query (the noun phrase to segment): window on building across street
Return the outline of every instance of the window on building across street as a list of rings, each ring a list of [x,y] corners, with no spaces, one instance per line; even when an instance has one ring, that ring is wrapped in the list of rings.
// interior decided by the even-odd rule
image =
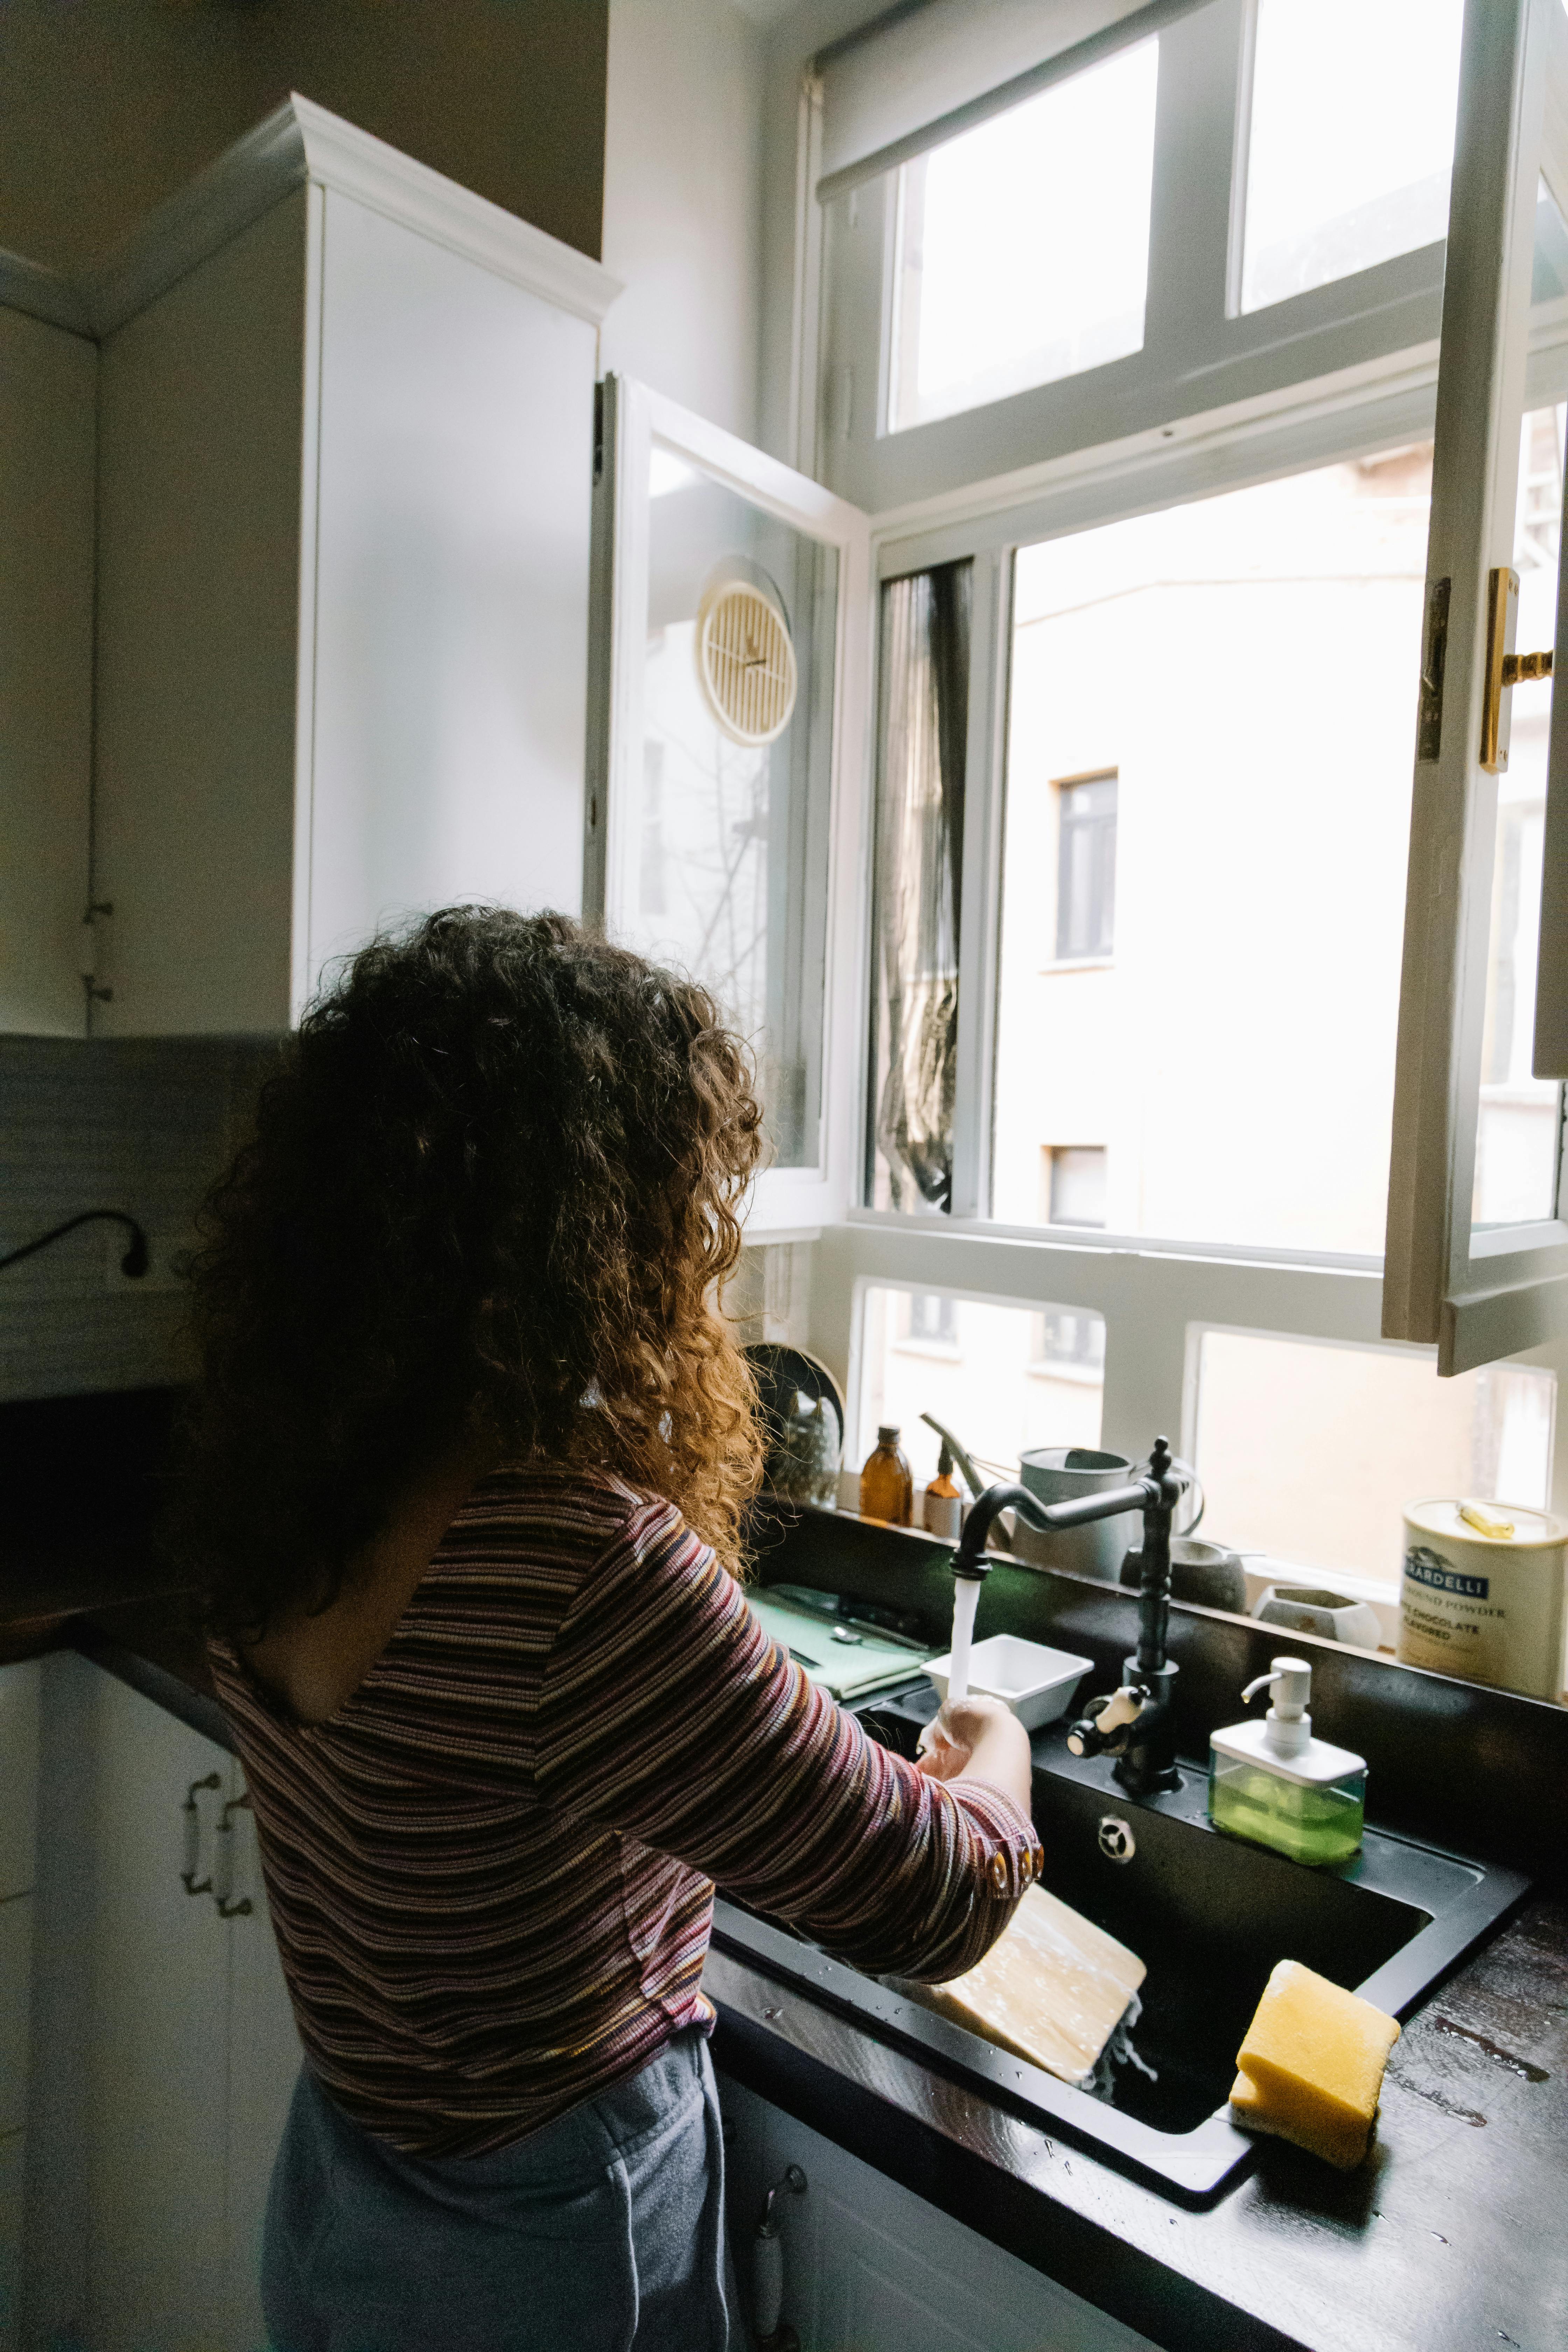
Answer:
[[[906,1296],[905,1338],[911,1345],[949,1350],[957,1345],[957,1302],[948,1294],[913,1291]]]
[[[1051,1308],[1036,1316],[1036,1352],[1034,1369],[1053,1377],[1065,1367],[1080,1368],[1086,1377],[1103,1378],[1105,1328],[1101,1317],[1079,1310]]]
[[[940,1440],[921,1416],[927,1412],[953,1431],[987,1474],[1016,1475],[1022,1451],[1040,1446],[1100,1444],[1105,1349],[1105,1320],[1090,1310],[1053,1307],[1044,1310],[869,1285],[861,1296],[858,1327],[858,1436],[846,1452],[846,1464],[858,1467],[873,1447],[879,1423],[896,1423],[919,1489],[936,1472]],[[935,1321],[949,1335],[941,1347],[911,1343],[914,1326]]]
[[[1109,957],[1113,946],[1117,806],[1117,772],[1110,771],[1091,775],[1058,779],[1058,837],[1056,936],[1056,956],[1058,961]]]
[[[1101,1146],[1047,1146],[1044,1154],[1045,1164],[1047,1222],[1055,1224],[1092,1228],[1105,1226],[1108,1186],[1106,1149]]]

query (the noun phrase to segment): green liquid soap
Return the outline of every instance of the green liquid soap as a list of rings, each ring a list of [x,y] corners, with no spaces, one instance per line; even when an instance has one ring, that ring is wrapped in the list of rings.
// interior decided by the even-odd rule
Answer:
[[[1321,1866],[1350,1860],[1362,1847],[1364,1820],[1364,1769],[1322,1785],[1303,1786],[1259,1766],[1233,1759],[1211,1751],[1207,1811],[1216,1828],[1270,1847],[1300,1863]]]
[[[1211,1737],[1208,1816],[1217,1829],[1267,1846],[1299,1863],[1317,1867],[1342,1863],[1353,1858],[1363,1843],[1366,1769],[1364,1758],[1313,1736],[1308,1706],[1312,1671],[1307,1660],[1279,1655],[1268,1675],[1257,1676],[1241,1694],[1245,1704],[1268,1687],[1275,1701],[1264,1721],[1253,1718],[1215,1730]]]

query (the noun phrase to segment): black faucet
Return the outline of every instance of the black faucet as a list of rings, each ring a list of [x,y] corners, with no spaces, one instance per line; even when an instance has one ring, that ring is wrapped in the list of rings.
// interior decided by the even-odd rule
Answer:
[[[1139,1640],[1136,1653],[1124,1662],[1124,1683],[1117,1693],[1092,1702],[1068,1733],[1068,1748],[1074,1755],[1115,1755],[1115,1778],[1131,1795],[1140,1796],[1181,1786],[1174,1760],[1173,1685],[1178,1668],[1166,1658],[1170,1595],[1172,1521],[1184,1487],[1172,1471],[1172,1456],[1164,1436],[1156,1437],[1145,1474],[1126,1485],[1067,1502],[1046,1506],[1020,1484],[997,1483],[981,1494],[965,1517],[952,1563],[954,1578],[981,1580],[990,1569],[983,1556],[992,1523],[1000,1512],[1009,1509],[1040,1533],[1065,1530],[1138,1508],[1143,1517]],[[1112,1726],[1102,1730],[1100,1718],[1110,1712]]]

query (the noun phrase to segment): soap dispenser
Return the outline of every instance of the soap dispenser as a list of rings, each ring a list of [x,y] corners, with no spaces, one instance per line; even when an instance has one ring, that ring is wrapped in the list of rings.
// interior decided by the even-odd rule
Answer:
[[[1313,1737],[1310,1712],[1311,1667],[1299,1657],[1274,1657],[1269,1674],[1258,1677],[1241,1693],[1245,1704],[1266,1687],[1274,1693],[1266,1720],[1247,1719],[1212,1734],[1207,1810],[1215,1827],[1269,1846],[1299,1862],[1318,1865],[1346,1862],[1359,1851],[1363,1842],[1366,1768],[1363,1758]]]

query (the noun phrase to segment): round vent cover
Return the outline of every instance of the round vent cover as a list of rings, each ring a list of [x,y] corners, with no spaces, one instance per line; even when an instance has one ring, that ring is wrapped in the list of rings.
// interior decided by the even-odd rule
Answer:
[[[732,741],[748,746],[765,746],[782,734],[793,713],[798,688],[797,663],[788,628],[778,608],[758,587],[731,577],[718,583],[706,593],[699,609],[696,647],[699,677],[705,698],[721,730]]]

